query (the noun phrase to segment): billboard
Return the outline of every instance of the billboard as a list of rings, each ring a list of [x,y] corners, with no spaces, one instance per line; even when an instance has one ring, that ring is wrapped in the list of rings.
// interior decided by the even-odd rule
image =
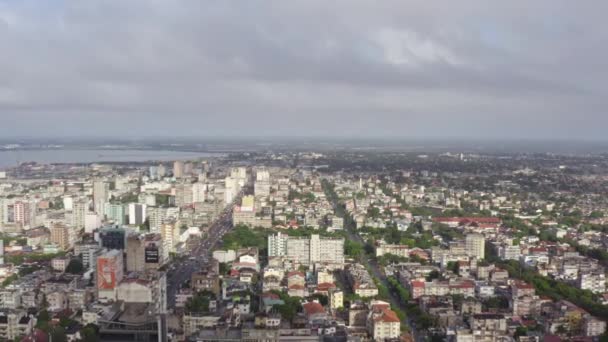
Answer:
[[[159,263],[160,260],[159,249],[157,246],[151,244],[147,247],[146,247],[144,251],[144,255],[145,263]]]
[[[117,279],[118,266],[115,258],[109,258],[99,257],[97,260],[97,285],[98,289],[111,290],[115,288],[119,279]]]

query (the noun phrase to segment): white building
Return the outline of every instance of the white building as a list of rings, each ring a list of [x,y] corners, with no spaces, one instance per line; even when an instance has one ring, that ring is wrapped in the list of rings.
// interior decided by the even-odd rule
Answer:
[[[109,198],[109,184],[104,181],[95,181],[93,184],[93,195],[94,211],[99,214],[104,215],[105,204]]]
[[[129,222],[127,222],[131,225],[138,225],[144,223],[144,222],[146,218],[146,206],[145,204],[135,203],[129,203],[128,208],[128,218]]]
[[[268,256],[283,256],[287,255],[287,241],[289,237],[288,235],[279,232],[278,234],[268,236]]]
[[[309,265],[317,263],[323,263],[344,265],[344,238],[322,238],[317,234],[313,234],[310,238],[306,237],[290,237],[280,233],[268,237],[268,244],[269,256],[285,256],[303,265]]]
[[[170,219],[174,219],[178,218],[179,214],[179,208],[175,207],[170,207],[166,208],[162,207],[148,207],[147,212],[149,219],[150,228],[150,232],[159,232],[162,224],[166,221]]]
[[[192,184],[192,202],[195,203],[205,202],[207,195],[207,184],[199,182]]]
[[[465,249],[468,256],[475,257],[478,259],[483,259],[485,256],[485,239],[483,235],[479,234],[467,234],[465,238]]]
[[[102,223],[102,220],[100,215],[96,213],[92,212],[87,212],[85,216],[85,223],[84,227],[85,233],[91,233],[95,230],[101,227]]]
[[[503,260],[519,260],[519,259],[521,255],[521,249],[519,246],[509,245],[503,245],[505,246],[500,246],[498,249],[498,256]]]
[[[585,290],[589,290],[595,293],[604,293],[606,290],[606,283],[605,274],[602,272],[598,272],[588,273],[580,272],[578,276],[577,282],[578,288]]]

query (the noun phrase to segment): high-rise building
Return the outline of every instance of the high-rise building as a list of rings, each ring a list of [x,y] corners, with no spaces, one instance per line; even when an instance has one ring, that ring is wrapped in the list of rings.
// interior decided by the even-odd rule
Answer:
[[[74,255],[80,257],[82,261],[84,267],[87,269],[96,270],[96,261],[98,256],[104,253],[105,250],[97,243],[90,241],[92,242],[86,243],[79,243],[74,246]]]
[[[287,255],[287,245],[288,235],[279,232],[278,234],[268,236],[268,256],[283,256]]]
[[[240,187],[238,179],[229,176],[225,178],[225,183],[224,200],[226,204],[232,203],[237,196],[240,191]]]
[[[344,263],[344,238],[321,238],[316,233],[311,236],[311,251],[310,253],[311,263],[323,262],[327,262],[340,264]]]
[[[139,272],[144,271],[144,244],[143,237],[137,234],[132,234],[127,237],[126,258],[126,268],[127,272]]]
[[[195,203],[200,203],[206,201],[207,184],[201,182],[197,182],[192,184],[192,202]]]
[[[158,167],[156,166],[150,166],[149,169],[149,178],[153,180],[155,180],[159,178],[158,173]]]
[[[106,203],[105,214],[107,220],[112,222],[118,225],[124,225],[126,216],[125,207],[123,204]]]
[[[116,298],[116,289],[123,278],[124,274],[123,271],[124,263],[122,251],[116,250],[111,250],[97,257],[97,263],[96,280],[98,295],[98,299],[102,302],[114,301]]]
[[[88,202],[84,199],[79,199],[72,202],[72,219],[71,224],[74,228],[79,229],[85,228],[86,224],[86,215],[88,211]]]
[[[468,234],[465,238],[465,248],[467,255],[474,257],[478,259],[483,259],[485,256],[485,239],[483,235],[479,234]]]
[[[22,225],[23,226],[29,226],[32,219],[33,209],[30,205],[30,202],[26,201],[16,201],[13,206],[14,210],[14,222]]]
[[[3,265],[4,263],[4,242],[1,238],[0,240],[0,265]]]
[[[63,199],[63,204],[64,210],[68,211],[73,209],[73,197],[71,196],[64,196]]]
[[[256,172],[256,179],[254,185],[254,193],[255,197],[265,197],[270,195],[270,175],[267,169],[261,169]]]
[[[244,167],[236,167],[232,168],[230,173],[230,177],[236,179],[239,183],[240,186],[244,186],[246,182],[247,176],[247,169]]]
[[[190,162],[186,162],[188,163],[184,163],[184,175],[189,176],[193,173],[193,164]]]
[[[192,184],[188,183],[183,183],[175,185],[175,204],[177,207],[181,207],[193,204],[193,193],[192,188],[193,190]]]
[[[146,216],[146,206],[145,204],[133,203],[129,203],[128,208],[128,215],[129,221],[128,223],[132,225],[138,225],[144,223]]]
[[[175,161],[173,165],[173,177],[177,178],[181,178],[184,177],[184,163],[181,161]]]
[[[67,251],[70,247],[70,234],[69,227],[64,224],[56,223],[50,227],[50,242],[57,245],[60,250]]]
[[[129,235],[127,239],[126,260],[126,268],[127,272],[140,272],[150,270],[156,270],[162,267],[167,259],[164,252],[163,244],[163,240],[160,234],[151,233],[143,235],[133,234]]]
[[[104,181],[95,181],[93,184],[93,197],[94,211],[99,214],[104,215],[105,205],[109,198],[109,184]]]
[[[157,168],[157,170],[158,178],[162,178],[165,177],[166,173],[166,168],[163,164],[159,164]]]
[[[163,266],[168,259],[168,252],[164,251],[162,237],[160,234],[146,234],[143,239],[144,247],[144,267],[147,271],[152,269],[156,270]]]
[[[0,199],[0,224],[9,222],[8,221],[7,219],[8,209],[8,203],[10,200],[11,199],[1,198]]]
[[[180,230],[180,222],[178,221],[169,220],[161,225],[161,231],[160,231],[162,238],[164,250],[168,253],[174,252],[176,251],[176,247],[179,242]]]
[[[269,236],[268,245],[269,256],[285,256],[303,265],[309,265],[317,263],[344,264],[344,238],[329,238],[321,237],[317,234],[313,234],[310,238],[306,237],[291,237],[278,233],[274,235]]]
[[[85,233],[91,233],[95,230],[101,227],[102,223],[101,216],[96,213],[87,211],[85,215]]]
[[[167,207],[169,208],[161,207],[147,207],[146,211],[148,215],[150,227],[150,232],[159,232],[162,224],[167,220],[173,218],[177,218],[179,215],[179,208],[173,207]]]
[[[102,247],[109,249],[113,249],[124,250],[126,242],[126,234],[125,230],[119,227],[115,226],[108,226],[101,229],[99,233],[99,239],[100,237]]]

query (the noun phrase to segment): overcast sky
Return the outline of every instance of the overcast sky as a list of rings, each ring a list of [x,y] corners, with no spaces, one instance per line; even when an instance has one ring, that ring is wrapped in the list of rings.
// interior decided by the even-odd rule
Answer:
[[[267,1],[189,0],[0,0],[0,136],[265,136],[434,137],[606,139],[608,127],[608,20],[608,1],[528,1],[287,0]]]

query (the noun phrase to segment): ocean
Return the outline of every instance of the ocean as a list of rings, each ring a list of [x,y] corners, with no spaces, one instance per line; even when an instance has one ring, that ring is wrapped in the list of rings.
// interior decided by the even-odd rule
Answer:
[[[161,161],[182,160],[221,156],[224,154],[218,153],[206,153],[174,151],[138,150],[117,150],[95,149],[61,149],[57,150],[12,150],[0,151],[0,168],[14,167],[24,162],[36,162],[40,164],[61,163],[83,163],[106,162],[126,162]]]

